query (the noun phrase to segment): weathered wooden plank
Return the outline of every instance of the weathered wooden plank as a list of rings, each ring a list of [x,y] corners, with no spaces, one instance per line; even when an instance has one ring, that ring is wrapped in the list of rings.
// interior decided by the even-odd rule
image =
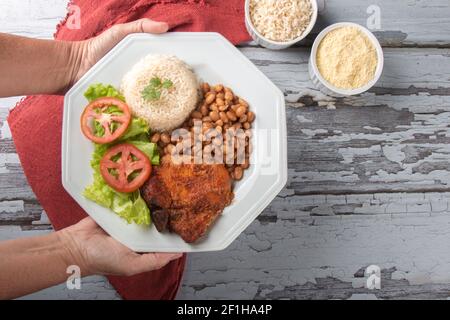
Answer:
[[[288,126],[289,130],[288,145],[289,177],[288,188],[298,193],[350,193],[390,191],[414,191],[427,190],[444,191],[449,190],[449,173],[450,150],[448,146],[450,132],[447,122],[448,112],[433,114],[414,114],[407,111],[397,111],[384,106],[370,108],[348,107],[329,110],[319,107],[288,109]]]
[[[285,92],[288,103],[289,153],[290,178],[288,186],[230,248],[221,252],[191,255],[179,298],[356,298],[447,298],[449,290],[448,229],[449,222],[448,153],[449,82],[447,69],[450,53],[446,50],[386,50],[386,67],[382,79],[370,93],[355,98],[333,99],[322,95],[312,88],[307,71],[308,49],[297,48],[276,53],[246,46],[242,51]],[[0,123],[0,177],[0,224],[15,224],[0,226],[0,240],[48,232],[49,226],[23,176],[7,126]],[[380,1],[382,29],[377,35],[385,46],[449,46],[449,9],[447,1],[408,2]],[[1,31],[50,38],[56,24],[64,15],[65,1],[21,1],[19,17],[17,11],[18,2],[7,0],[0,2]],[[68,291],[63,284],[24,298],[76,299],[118,298],[103,277],[87,279],[81,291]],[[328,0],[320,24],[344,20],[365,24],[368,1],[344,1]],[[365,267],[373,262],[382,268],[382,291],[369,291],[363,288]],[[16,99],[0,100],[0,106],[12,106]],[[7,113],[0,108],[0,122]]]
[[[370,28],[376,24],[377,20],[377,12],[379,12],[380,29],[372,28],[377,37],[384,46],[448,46],[450,38],[447,31],[450,30],[450,8],[447,0],[427,1],[395,1],[385,0],[381,1],[361,0],[356,1],[352,0],[324,0],[324,9],[319,17],[316,30],[320,30],[324,27],[332,23],[345,21],[354,22],[364,25]]]
[[[420,191],[424,190],[447,191],[450,178],[447,164],[450,160],[449,137],[450,83],[445,75],[446,69],[439,66],[450,65],[450,49],[386,49],[387,64],[401,66],[397,68],[387,68],[373,92],[357,97],[336,99],[324,96],[312,88],[306,69],[307,49],[293,49],[276,53],[254,48],[246,48],[242,51],[285,92],[288,103],[287,115],[288,121],[288,141],[290,176],[290,188],[299,193],[337,193],[395,191]],[[1,148],[6,150],[0,161],[4,173],[0,173],[0,188],[4,199],[16,199],[16,188],[29,200],[33,197],[23,180],[11,179],[20,170],[17,157],[13,154],[12,143],[7,138]],[[326,107],[337,108],[329,111]],[[386,94],[392,90],[395,94]]]
[[[354,230],[353,236],[362,248],[384,239],[388,232],[409,238],[412,225],[425,225],[424,234],[444,234],[444,230],[430,231],[434,224],[448,225],[448,193],[410,193],[415,190],[447,190],[447,176],[441,172],[447,170],[448,114],[447,85],[431,77],[425,82],[420,83],[425,68],[415,69],[417,87],[441,87],[444,92],[432,92],[427,96],[378,93],[357,98],[339,100],[327,99],[308,87],[309,80],[300,78],[304,72],[288,72],[291,58],[295,54],[301,57],[302,49],[296,49],[277,55],[278,60],[272,59],[261,49],[245,48],[244,52],[284,90],[290,102],[288,106],[289,154],[290,178],[287,188],[272,203],[237,243],[242,257],[250,252],[270,252],[266,255],[281,261],[299,260],[297,267],[286,265],[279,270],[270,264],[262,273],[249,267],[243,270],[230,269],[231,261],[236,257],[236,250],[233,246],[216,259],[217,253],[206,254],[200,257],[193,257],[188,269],[185,282],[180,298],[211,298],[236,297],[258,298],[350,297],[354,294],[369,293],[360,287],[353,288],[353,283],[361,278],[352,279],[351,275],[364,266],[375,261],[388,271],[395,267],[400,275],[404,274],[427,279],[422,283],[411,285],[408,278],[389,280],[388,287],[376,295],[381,298],[416,297],[421,295],[440,298],[447,287],[446,270],[437,269],[432,272],[433,279],[422,269],[409,269],[408,264],[423,264],[422,257],[405,257],[401,264],[397,257],[410,253],[401,253],[403,240],[391,239],[397,251],[385,251],[378,249],[355,262],[331,254],[335,247],[350,248],[345,242],[329,247],[327,243],[345,231]],[[402,172],[402,167],[416,165],[416,169],[385,181],[364,180],[367,171],[372,170],[376,176],[377,171]],[[294,230],[309,228],[319,222],[325,226],[294,240],[291,245],[292,250],[285,251],[285,243]],[[416,247],[415,252],[422,254],[447,242],[439,237],[427,237],[428,248]],[[282,286],[276,282],[300,274],[304,277],[305,270],[316,276]],[[312,266],[310,261],[318,257],[307,249],[311,246],[332,256]],[[395,74],[386,73],[381,88],[395,86]],[[410,66],[427,56],[415,49],[409,62]],[[364,237],[366,230],[373,228],[373,220],[379,221],[378,233],[373,230],[370,238]],[[257,274],[251,279],[231,277],[236,272]],[[439,253],[433,258],[445,267],[447,263],[443,253]],[[347,278],[341,275],[338,265],[348,263]],[[222,260],[219,265],[208,266],[203,259]],[[411,51],[398,50],[398,59],[409,59],[402,57]],[[200,275],[210,281],[205,286],[198,283]],[[7,173],[5,183],[20,175]],[[439,64],[446,62],[445,49],[442,54],[438,59]],[[28,221],[36,217],[31,210],[25,215]],[[277,231],[267,236],[267,228],[275,226]],[[216,270],[226,270],[226,276],[218,277]],[[60,287],[53,294],[65,296]],[[427,103],[421,110],[417,103],[422,101]],[[336,110],[327,110],[327,104],[336,106]],[[15,223],[21,224],[21,220],[11,216]],[[408,193],[391,193],[395,190],[408,191]],[[395,257],[395,265],[387,263]],[[397,85],[398,90],[404,90],[405,86]],[[441,182],[431,179],[437,175]],[[341,220],[348,215],[352,220]],[[326,107],[318,107],[321,102]],[[423,178],[427,173],[429,180]],[[388,230],[381,225],[390,226]],[[388,193],[380,194],[384,190]]]
[[[190,255],[179,299],[219,299],[227,297],[265,299],[290,298],[302,299],[337,298],[341,299],[356,298],[358,294],[373,294],[380,299],[411,298],[448,298],[449,292],[448,231],[450,221],[448,213],[437,212],[431,215],[426,211],[414,210],[410,213],[384,214],[362,215],[325,217],[315,215],[310,208],[320,206],[318,197],[305,197],[293,204],[300,210],[294,211],[276,207],[277,216],[276,220],[264,219],[266,213],[257,220],[225,251]],[[111,288],[101,279],[84,279],[82,290],[68,291],[63,284],[26,298],[114,298]],[[348,196],[344,199],[330,195],[324,202],[337,208],[344,203],[350,204],[359,202],[378,203],[379,208],[395,194]],[[382,290],[370,291],[364,288],[365,281],[364,270],[369,264],[378,264],[382,269]],[[22,231],[17,227],[0,225],[0,239],[12,238],[39,234],[47,231]],[[406,204],[416,204],[419,199],[434,198],[429,201],[449,195],[423,195],[397,195]],[[306,212],[300,213],[302,208],[310,210],[312,214]],[[412,253],[404,248],[411,248]]]
[[[448,96],[450,81],[446,75],[449,70],[448,65],[450,61],[450,49],[414,48],[384,48],[385,63],[382,76],[376,86],[371,92],[378,95],[385,95],[389,94],[405,96],[428,95],[437,95]],[[281,51],[272,51],[254,47],[245,47],[240,50],[287,94],[288,98],[294,99],[295,95],[308,93],[307,89],[314,89],[310,80],[308,69],[308,63],[310,55],[310,48],[291,48]],[[323,95],[317,98],[326,101],[332,99]],[[348,97],[342,101],[352,101],[356,97]],[[368,94],[360,96],[365,98]]]
[[[309,39],[313,38],[321,29],[332,23],[346,21],[355,22],[370,27],[384,46],[450,46],[450,9],[446,0],[414,1],[398,1],[382,0],[375,2],[368,0],[320,0],[323,9],[320,13],[316,27]],[[65,17],[67,0],[31,0],[19,2],[12,0],[3,0],[0,4],[0,20],[2,21],[1,32],[15,33],[27,36],[46,38],[51,38],[57,23]],[[377,25],[379,20],[379,30]]]
[[[288,130],[288,153],[290,173],[289,186],[297,193],[337,193],[428,190],[443,191],[448,190],[448,171],[449,151],[447,145],[450,134],[448,123],[450,104],[450,89],[444,66],[450,63],[449,49],[386,49],[386,64],[396,68],[386,68],[380,81],[372,92],[356,97],[336,99],[324,96],[312,87],[307,71],[308,50],[298,48],[276,53],[255,48],[244,48],[243,52],[284,91],[288,102],[287,116]]]
[[[117,300],[121,299],[117,292],[115,290],[110,284],[105,277],[99,276],[92,276],[81,279],[81,289],[68,290],[66,284],[63,284],[42,290],[38,292],[19,298],[19,300]]]
[[[69,1],[65,0],[27,0],[18,2],[13,0],[2,0],[0,3],[0,19],[2,22],[0,29],[1,32],[12,33],[31,37],[48,39],[53,37],[53,34],[56,30],[56,26],[65,16],[67,11],[66,9]]]
[[[379,298],[414,298],[420,296],[430,298],[445,298],[449,297],[450,263],[448,254],[450,235],[448,231],[450,220],[447,213],[429,216],[427,211],[422,213],[428,215],[425,220],[419,213],[407,219],[388,215],[324,217],[316,216],[301,217],[296,215],[273,222],[265,222],[255,221],[226,251],[204,254],[193,254],[189,256],[189,262],[179,299],[222,299],[230,296],[237,299],[302,298],[350,298],[352,294],[364,293],[373,294]],[[363,289],[366,282],[363,271],[372,263],[384,270],[381,282],[382,291]],[[424,285],[431,282],[437,285]]]

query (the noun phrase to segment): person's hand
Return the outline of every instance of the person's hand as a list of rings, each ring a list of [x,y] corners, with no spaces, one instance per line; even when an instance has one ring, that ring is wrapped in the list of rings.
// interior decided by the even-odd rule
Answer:
[[[92,218],[88,217],[76,224],[58,232],[67,250],[69,263],[79,265],[83,275],[97,274],[106,275],[124,275],[128,276],[158,269],[164,266],[172,260],[180,258],[182,253],[150,253],[142,254],[136,253],[126,247],[105,233],[95,222]]]
[[[90,68],[127,35],[133,33],[145,33],[158,34],[167,32],[169,27],[167,23],[163,22],[157,22],[146,18],[127,23],[115,25],[98,36],[85,41],[74,42],[74,51],[75,59],[73,59],[74,65],[73,79],[71,79],[71,85],[80,79]]]

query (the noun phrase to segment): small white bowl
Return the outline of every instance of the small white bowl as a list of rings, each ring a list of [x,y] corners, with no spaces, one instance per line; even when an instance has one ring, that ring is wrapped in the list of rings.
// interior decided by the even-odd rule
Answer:
[[[342,22],[340,23],[332,24],[319,33],[313,44],[309,61],[309,74],[314,85],[322,92],[328,95],[333,96],[340,97],[360,94],[370,89],[379,79],[382,73],[384,62],[383,52],[380,44],[376,37],[366,28],[358,24],[347,22]],[[356,27],[360,30],[370,39],[376,50],[377,54],[377,69],[376,67],[374,78],[362,87],[354,89],[344,89],[336,87],[323,78],[318,69],[316,60],[317,50],[320,43],[325,36],[331,31],[341,27],[346,27],[348,26]]]
[[[250,0],[245,0],[245,22],[247,30],[255,42],[264,47],[274,50],[279,50],[287,48],[295,44],[303,39],[310,33],[316,22],[318,13],[318,6],[316,0],[310,0],[312,8],[312,13],[310,22],[308,26],[302,34],[298,37],[290,41],[284,42],[279,42],[268,39],[261,35],[256,29],[253,25],[251,19],[249,10],[249,6]]]

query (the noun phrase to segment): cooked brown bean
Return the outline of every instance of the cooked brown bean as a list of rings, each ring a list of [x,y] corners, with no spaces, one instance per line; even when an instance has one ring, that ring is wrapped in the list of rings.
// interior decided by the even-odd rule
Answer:
[[[219,84],[215,86],[214,87],[214,91],[218,92],[217,93],[221,92],[224,88],[223,85]]]
[[[247,114],[249,124],[250,123],[252,123],[255,119],[255,114],[251,111],[250,110]]]
[[[225,105],[225,101],[221,98],[216,98],[216,102],[217,106],[223,106]]]
[[[214,125],[210,122],[203,122],[202,126],[203,130],[206,129],[211,129],[213,126]]]
[[[234,171],[234,169],[235,165],[232,163],[227,163],[225,164],[228,170],[230,171]]]
[[[158,143],[158,147],[163,150],[165,148],[166,144],[160,140]]]
[[[168,133],[167,132],[163,132],[165,133],[162,133],[160,137],[161,141],[165,144],[169,144],[171,141],[171,139]]]
[[[189,130],[190,125],[189,124],[189,120],[187,120],[183,123],[182,127],[188,130]],[[190,117],[189,119],[191,119]]]
[[[241,180],[243,176],[243,171],[241,166],[236,166],[234,169],[234,179],[237,180]]]
[[[175,146],[172,144],[168,144],[164,149],[164,153],[167,154],[173,154],[171,153],[175,150]]]
[[[239,99],[239,104],[240,104],[245,107],[248,108],[249,105],[248,104],[244,99],[240,98]]]
[[[232,92],[229,90],[225,90],[225,100],[230,101],[232,101],[234,97]]]
[[[232,109],[235,113],[237,110],[240,106],[239,104],[235,104],[231,106],[231,111]]]
[[[154,133],[151,138],[151,142],[153,143],[157,143],[160,139],[160,133]]]
[[[202,83],[202,90],[204,94],[205,94],[210,91],[210,87],[208,83]]]
[[[245,107],[241,106],[239,106],[235,111],[235,112],[238,117],[242,117],[246,112],[247,109]]]
[[[215,122],[220,119],[219,113],[216,111],[211,111],[209,114],[210,119],[214,122]]]
[[[205,103],[209,105],[210,104],[215,101],[216,97],[216,94],[214,92],[210,92],[206,95],[205,99]]]
[[[209,109],[207,105],[205,104],[203,105],[202,105],[200,110],[202,115],[204,116],[208,115],[209,111]]]
[[[193,113],[192,111],[191,117],[195,119],[202,119],[202,113],[198,111],[194,111]]]
[[[244,123],[247,122],[248,118],[249,117],[245,114],[244,114],[240,117],[239,121],[240,123]]]
[[[231,110],[230,110],[226,112],[226,116],[232,121],[236,121],[237,119],[235,112]]]
[[[249,158],[252,147],[249,140],[252,135],[250,128],[252,127],[251,123],[255,118],[255,114],[249,111],[248,103],[243,99],[235,95],[231,89],[219,84],[211,86],[207,83],[202,83],[201,90],[204,95],[204,100],[183,124],[182,127],[191,132],[190,139],[181,142],[184,153],[185,155],[190,151],[197,156],[201,156],[205,150],[208,151],[207,160],[215,161],[211,157],[211,150],[215,157],[220,157],[224,162],[231,161],[231,163],[226,165],[231,177],[236,180],[240,180],[243,175],[243,171],[249,167]],[[151,140],[156,141],[159,149],[165,154],[179,147],[170,143],[170,136],[171,132],[167,132],[157,135],[152,135]],[[194,136],[194,120],[198,121],[202,119],[202,128],[201,133]],[[223,141],[223,138],[228,139],[234,139],[234,135],[239,135],[234,144],[234,148],[229,144],[229,155],[227,155],[227,140]],[[243,155],[238,156],[234,149],[240,147],[245,143],[245,160],[243,160]],[[241,166],[236,165],[238,161],[245,161]],[[217,150],[213,149],[213,145],[220,148]],[[164,134],[165,142],[161,139]],[[238,134],[242,133],[242,137]]]
[[[244,169],[244,170],[249,168],[250,164],[249,162],[249,158],[246,158],[243,164],[241,164],[242,169]]]
[[[229,121],[229,120],[225,112],[221,112],[219,113],[220,117],[220,118],[224,123],[228,123]]]

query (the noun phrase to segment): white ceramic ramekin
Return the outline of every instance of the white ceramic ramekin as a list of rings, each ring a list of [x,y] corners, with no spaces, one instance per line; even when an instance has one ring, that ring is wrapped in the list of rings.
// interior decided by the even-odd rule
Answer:
[[[346,22],[341,22],[329,26],[319,33],[313,44],[309,61],[309,74],[314,85],[322,92],[328,95],[340,97],[360,94],[370,89],[379,79],[383,70],[384,60],[382,48],[376,37],[366,28],[358,24]],[[377,53],[377,69],[376,67],[374,78],[364,86],[356,89],[343,89],[335,87],[323,78],[318,69],[316,61],[317,50],[320,43],[325,36],[331,31],[338,28],[348,26],[356,27],[360,30],[372,41]]]
[[[249,6],[250,0],[245,0],[245,22],[247,30],[255,42],[264,47],[274,50],[279,50],[287,48],[295,44],[305,38],[310,32],[316,23],[318,12],[317,0],[310,0],[312,8],[312,13],[310,23],[301,36],[287,42],[279,42],[267,39],[262,36],[256,29],[253,25],[250,17]]]

